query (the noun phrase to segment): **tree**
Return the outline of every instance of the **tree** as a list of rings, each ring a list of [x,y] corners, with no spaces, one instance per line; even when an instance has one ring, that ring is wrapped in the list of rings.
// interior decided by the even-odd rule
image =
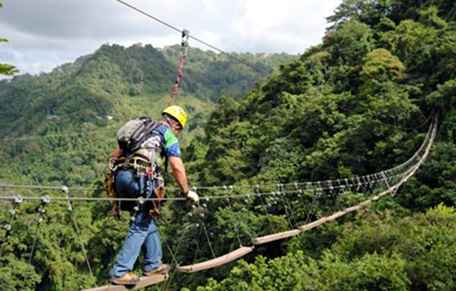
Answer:
[[[12,75],[18,72],[18,70],[13,66],[6,64],[4,64],[0,63],[0,75]],[[7,40],[3,38],[0,38],[0,42],[7,42]],[[0,7],[4,6],[3,5],[0,0]]]

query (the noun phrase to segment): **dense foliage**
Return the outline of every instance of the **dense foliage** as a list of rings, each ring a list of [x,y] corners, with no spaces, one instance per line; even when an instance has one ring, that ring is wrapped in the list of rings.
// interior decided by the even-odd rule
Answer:
[[[311,48],[290,64],[288,56],[235,55],[254,66],[239,65],[227,56],[191,49],[185,89],[203,98],[184,96],[180,98],[196,121],[184,143],[186,164],[194,185],[258,185],[351,177],[390,168],[409,158],[421,143],[430,119],[435,113],[440,115],[438,139],[428,160],[414,177],[396,195],[377,202],[372,208],[288,240],[259,247],[243,261],[206,272],[174,275],[165,288],[204,290],[455,290],[456,222],[456,153],[455,136],[456,114],[456,2],[448,0],[421,1],[403,0],[345,0],[328,19],[331,24],[321,44]],[[10,167],[0,170],[0,179],[24,183],[93,184],[84,195],[104,196],[101,184],[107,154],[113,145],[113,133],[123,120],[138,113],[156,115],[162,106],[169,81],[173,79],[179,47],[172,47],[158,51],[150,46],[125,48],[105,45],[93,54],[41,76],[20,76],[0,84],[0,124],[11,124],[0,129],[3,136],[47,135],[40,139],[5,141],[0,157]],[[118,221],[108,215],[108,203],[75,203],[71,212],[66,201],[54,202],[39,213],[39,202],[30,202],[17,208],[18,215],[0,211],[0,222],[12,222],[12,231],[2,230],[0,253],[0,285],[3,290],[74,290],[103,283],[128,227],[128,213]],[[357,192],[302,193],[293,197],[264,196],[203,200],[202,207],[192,208],[179,202],[169,203],[163,207],[160,228],[167,262],[186,264],[205,260],[250,243],[254,237],[289,229],[365,199],[375,190],[366,187]],[[241,194],[242,190],[221,187],[219,192],[199,190],[202,195]],[[250,91],[254,82],[272,72],[271,68],[279,64],[281,68]],[[19,190],[25,195],[63,194],[33,190]],[[210,100],[218,100],[210,117],[201,113],[203,108],[212,111]],[[88,250],[91,273],[87,265],[84,248]]]
[[[430,116],[440,111],[441,119],[438,141],[433,148],[432,156],[419,173],[403,188],[395,199],[388,199],[378,205],[379,209],[392,208],[392,217],[404,217],[415,211],[424,211],[441,203],[454,208],[456,195],[455,95],[456,25],[455,18],[456,4],[452,1],[381,1],[345,0],[328,20],[332,23],[321,44],[306,51],[297,62],[282,66],[279,72],[240,100],[225,97],[209,118],[205,136],[193,142],[189,152],[194,161],[190,170],[204,184],[288,182],[299,180],[320,180],[372,173],[400,163],[417,148]],[[421,214],[394,220],[368,214],[354,219],[354,225],[329,227],[315,233],[309,233],[280,246],[274,245],[262,252],[267,256],[251,264],[242,263],[233,269],[229,276],[216,274],[203,290],[453,290],[455,279],[450,262],[455,253],[453,238],[442,236],[448,224],[432,219],[438,230],[422,223]],[[248,225],[250,233],[264,225],[261,214],[256,211],[255,219],[244,217],[244,212],[233,214]],[[441,207],[428,212],[430,216],[455,215],[452,208]],[[294,219],[302,222],[309,205],[294,208]],[[275,210],[275,214],[290,216],[284,207]],[[284,253],[277,252],[277,248],[289,251],[286,256],[268,260]],[[218,210],[213,215],[216,219],[225,210]],[[274,231],[284,230],[283,226],[276,224]],[[339,247],[352,243],[350,248]]]

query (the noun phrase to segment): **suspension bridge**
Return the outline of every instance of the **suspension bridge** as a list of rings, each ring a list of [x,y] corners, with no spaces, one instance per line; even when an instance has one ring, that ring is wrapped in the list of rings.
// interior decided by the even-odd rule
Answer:
[[[303,224],[289,224],[294,227],[282,232],[266,234],[250,238],[250,243],[243,243],[238,239],[239,244],[237,248],[227,253],[216,256],[210,243],[206,225],[202,221],[201,226],[204,230],[213,258],[205,261],[188,264],[182,264],[175,260],[174,250],[168,249],[175,261],[173,272],[188,273],[193,273],[223,266],[241,258],[254,251],[256,247],[273,242],[290,238],[335,220],[366,207],[385,196],[396,193],[400,186],[413,176],[428,156],[435,139],[439,118],[435,115],[421,145],[409,159],[394,167],[366,175],[340,179],[303,182],[298,181],[284,184],[234,185],[196,186],[196,190],[201,192],[208,191],[214,195],[201,195],[201,207],[211,212],[210,201],[221,200],[225,201],[258,198],[265,204],[268,197],[285,205],[285,211],[288,220],[293,216],[289,199],[301,197],[306,193],[313,193],[313,199],[317,199],[325,193],[332,193],[337,192],[337,196],[342,197],[347,193],[368,191],[373,193],[370,197],[356,204],[343,208],[314,220]],[[17,214],[17,209],[25,200],[40,202],[37,211],[37,218],[38,224],[45,220],[46,208],[51,202],[65,202],[69,211],[73,211],[73,202],[86,202],[135,201],[139,203],[149,200],[156,200],[153,198],[140,200],[132,198],[91,197],[79,195],[73,196],[70,191],[84,190],[84,187],[78,187],[35,185],[24,185],[0,184],[0,188],[22,188],[34,190],[41,189],[53,191],[60,190],[67,195],[22,196],[17,194],[0,196],[0,201],[9,201],[12,206],[10,210],[10,220],[2,225],[7,234],[12,231],[13,221]],[[164,281],[169,277],[165,275],[155,275],[150,277],[144,277],[134,288],[141,288]],[[99,291],[104,290],[129,290],[122,286],[108,285],[87,290]],[[86,248],[82,242],[80,247],[84,251],[89,272],[92,272]],[[174,197],[166,197],[164,201],[185,202],[186,198]],[[77,222],[72,215],[73,226],[78,233],[80,232]],[[36,246],[36,239],[32,245],[30,257],[31,262]]]

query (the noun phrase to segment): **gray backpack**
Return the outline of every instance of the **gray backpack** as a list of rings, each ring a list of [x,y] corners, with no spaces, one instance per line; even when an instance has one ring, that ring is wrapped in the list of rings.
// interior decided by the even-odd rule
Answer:
[[[153,130],[161,124],[158,122],[154,121],[147,117],[141,117],[139,118],[130,120],[119,129],[117,133],[117,139],[119,147],[124,153],[127,157],[131,155],[137,151],[146,140],[150,138],[153,134]]]

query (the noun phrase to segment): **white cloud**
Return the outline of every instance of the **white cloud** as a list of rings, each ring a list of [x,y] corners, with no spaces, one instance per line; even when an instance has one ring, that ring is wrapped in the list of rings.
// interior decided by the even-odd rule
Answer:
[[[136,42],[149,43],[156,47],[175,44],[180,41],[177,33],[126,7],[115,0],[42,0],[38,1],[22,0],[6,0],[0,11],[1,36],[9,39],[9,43],[0,45],[0,61],[16,65],[22,72],[37,73],[41,71],[49,71],[56,66],[73,60],[79,56],[90,53],[104,43],[116,43],[128,46]],[[327,26],[325,18],[330,15],[342,0],[287,0],[277,1],[243,0],[165,0],[160,1],[144,0],[123,0],[179,28],[188,28],[193,35],[226,51],[273,52],[301,53],[310,46],[319,43]],[[208,49],[192,40],[190,45]]]

